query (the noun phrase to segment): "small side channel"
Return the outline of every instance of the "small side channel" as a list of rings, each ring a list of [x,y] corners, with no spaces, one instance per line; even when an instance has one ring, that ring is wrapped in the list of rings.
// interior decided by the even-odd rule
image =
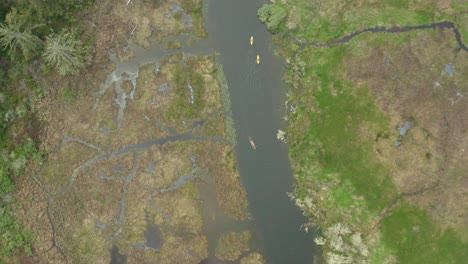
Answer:
[[[115,244],[111,249],[110,251],[111,253],[111,264],[126,264],[127,262],[127,256],[124,254],[120,254],[119,249]]]

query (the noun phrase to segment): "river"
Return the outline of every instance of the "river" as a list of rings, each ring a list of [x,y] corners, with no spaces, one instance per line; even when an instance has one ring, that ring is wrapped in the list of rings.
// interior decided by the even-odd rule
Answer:
[[[285,88],[282,79],[284,71],[284,63],[280,58],[273,55],[274,47],[271,35],[257,17],[257,11],[267,0],[204,0],[205,27],[208,32],[208,38],[201,40],[193,46],[183,48],[182,52],[190,54],[210,54],[217,51],[220,55],[219,59],[223,66],[229,89],[237,140],[236,152],[243,185],[247,191],[249,207],[253,220],[245,223],[234,222],[229,219],[221,218],[215,222],[207,220],[204,230],[207,234],[210,248],[210,257],[202,263],[220,263],[213,256],[213,251],[220,234],[227,231],[235,231],[250,230],[253,235],[252,249],[262,252],[268,264],[309,264],[313,262],[313,256],[316,251],[312,239],[314,235],[305,233],[300,227],[307,220],[286,194],[292,190],[294,180],[289,161],[287,145],[277,140],[276,135],[278,130],[286,125],[280,120],[284,112],[284,96]],[[158,62],[161,58],[175,52],[165,50],[153,40],[151,49],[144,49],[130,42],[129,47],[135,52],[135,56],[126,62],[117,62],[115,55],[111,56],[116,64],[116,69],[101,86],[98,94],[103,94],[115,80],[115,76],[122,76],[125,72],[133,82],[137,78],[139,66]],[[111,252],[112,258],[111,263],[126,263],[126,257],[119,254],[115,246]],[[249,136],[255,141],[257,149],[253,150],[249,143]],[[168,38],[169,39],[186,39],[187,35]],[[254,36],[254,44],[250,45],[250,36]],[[260,58],[260,64],[255,63],[257,54]],[[152,142],[143,142],[142,146]]]
[[[312,263],[314,250],[313,246],[312,235],[300,230],[300,225],[308,221],[288,197],[286,193],[292,190],[294,180],[289,161],[287,146],[276,139],[276,132],[282,127],[281,117],[283,113],[284,87],[281,79],[283,75],[283,63],[281,59],[273,55],[273,48],[272,36],[257,18],[257,10],[267,1],[255,0],[208,0],[205,12],[205,24],[210,40],[221,54],[220,58],[223,65],[230,92],[232,108],[238,143],[236,149],[241,177],[248,194],[251,211],[267,263],[292,264]],[[251,148],[248,141],[249,136],[253,138],[257,147],[256,151]],[[254,36],[254,45],[249,44],[250,36]],[[256,65],[256,55],[260,56],[260,64]]]

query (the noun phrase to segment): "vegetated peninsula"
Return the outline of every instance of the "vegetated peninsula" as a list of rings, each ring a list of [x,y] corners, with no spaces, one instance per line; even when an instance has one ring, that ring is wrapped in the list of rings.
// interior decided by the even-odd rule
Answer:
[[[280,55],[285,59],[287,71],[284,77],[290,88],[287,94],[287,111],[284,118],[290,122],[284,138],[290,145],[290,156],[298,186],[290,195],[309,218],[306,228],[320,226],[322,234],[314,239],[316,243],[323,246],[323,257],[326,263],[465,263],[468,258],[467,193],[468,161],[468,102],[467,98],[468,68],[468,6],[466,1],[359,1],[277,0],[263,6],[258,12],[259,17],[276,36]]]
[[[222,69],[215,54],[185,53],[185,47],[195,51],[199,41],[207,35],[203,27],[202,4],[200,0],[148,1],[28,1],[18,0],[0,4],[1,85],[0,98],[0,181],[0,263],[122,263],[200,263],[207,259],[238,261],[242,263],[263,263],[263,256],[249,246],[252,235],[247,226],[249,218],[245,191],[241,184],[233,149],[235,139],[227,88]],[[242,233],[222,229],[217,221],[241,227]],[[168,38],[182,33],[182,38]]]

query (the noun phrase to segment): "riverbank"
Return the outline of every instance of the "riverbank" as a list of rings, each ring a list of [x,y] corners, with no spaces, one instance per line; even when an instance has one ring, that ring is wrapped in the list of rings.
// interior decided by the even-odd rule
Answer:
[[[275,1],[274,5],[263,8],[260,15],[271,31],[278,33],[276,40],[280,47],[279,53],[285,59],[288,70],[284,78],[289,86],[286,119],[290,122],[285,137],[290,147],[290,157],[297,182],[297,189],[290,195],[309,218],[306,228],[321,227],[323,236],[316,237],[315,242],[323,247],[325,260],[329,263],[461,263],[467,258],[466,251],[468,230],[466,225],[467,207],[460,201],[467,200],[463,182],[467,170],[465,150],[468,145],[466,130],[468,126],[462,115],[467,112],[466,88],[458,84],[466,83],[467,61],[465,26],[457,21],[465,21],[466,17],[461,6],[443,4],[411,3],[407,1],[351,4],[340,2],[298,1]],[[432,26],[442,19],[457,29]],[[412,30],[402,32],[405,27]],[[379,28],[383,31],[368,30]]]

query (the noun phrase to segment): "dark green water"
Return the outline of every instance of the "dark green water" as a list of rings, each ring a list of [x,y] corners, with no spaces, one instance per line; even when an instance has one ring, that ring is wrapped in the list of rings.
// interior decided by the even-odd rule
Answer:
[[[236,149],[242,181],[247,191],[252,215],[255,221],[256,231],[268,263],[287,264],[312,263],[314,249],[312,235],[300,230],[300,225],[306,222],[300,211],[285,194],[292,190],[293,178],[288,156],[287,146],[276,139],[277,130],[281,128],[281,121],[284,89],[281,79],[283,72],[283,61],[273,55],[272,36],[258,19],[256,13],[264,1],[246,0],[209,0],[206,9],[206,26],[209,36],[209,41],[219,52],[230,91],[233,115],[237,132],[238,145]],[[249,146],[248,135],[253,138],[257,147],[256,152]],[[255,63],[257,53],[261,59],[260,66]],[[254,46],[249,44],[250,35],[254,36]]]

